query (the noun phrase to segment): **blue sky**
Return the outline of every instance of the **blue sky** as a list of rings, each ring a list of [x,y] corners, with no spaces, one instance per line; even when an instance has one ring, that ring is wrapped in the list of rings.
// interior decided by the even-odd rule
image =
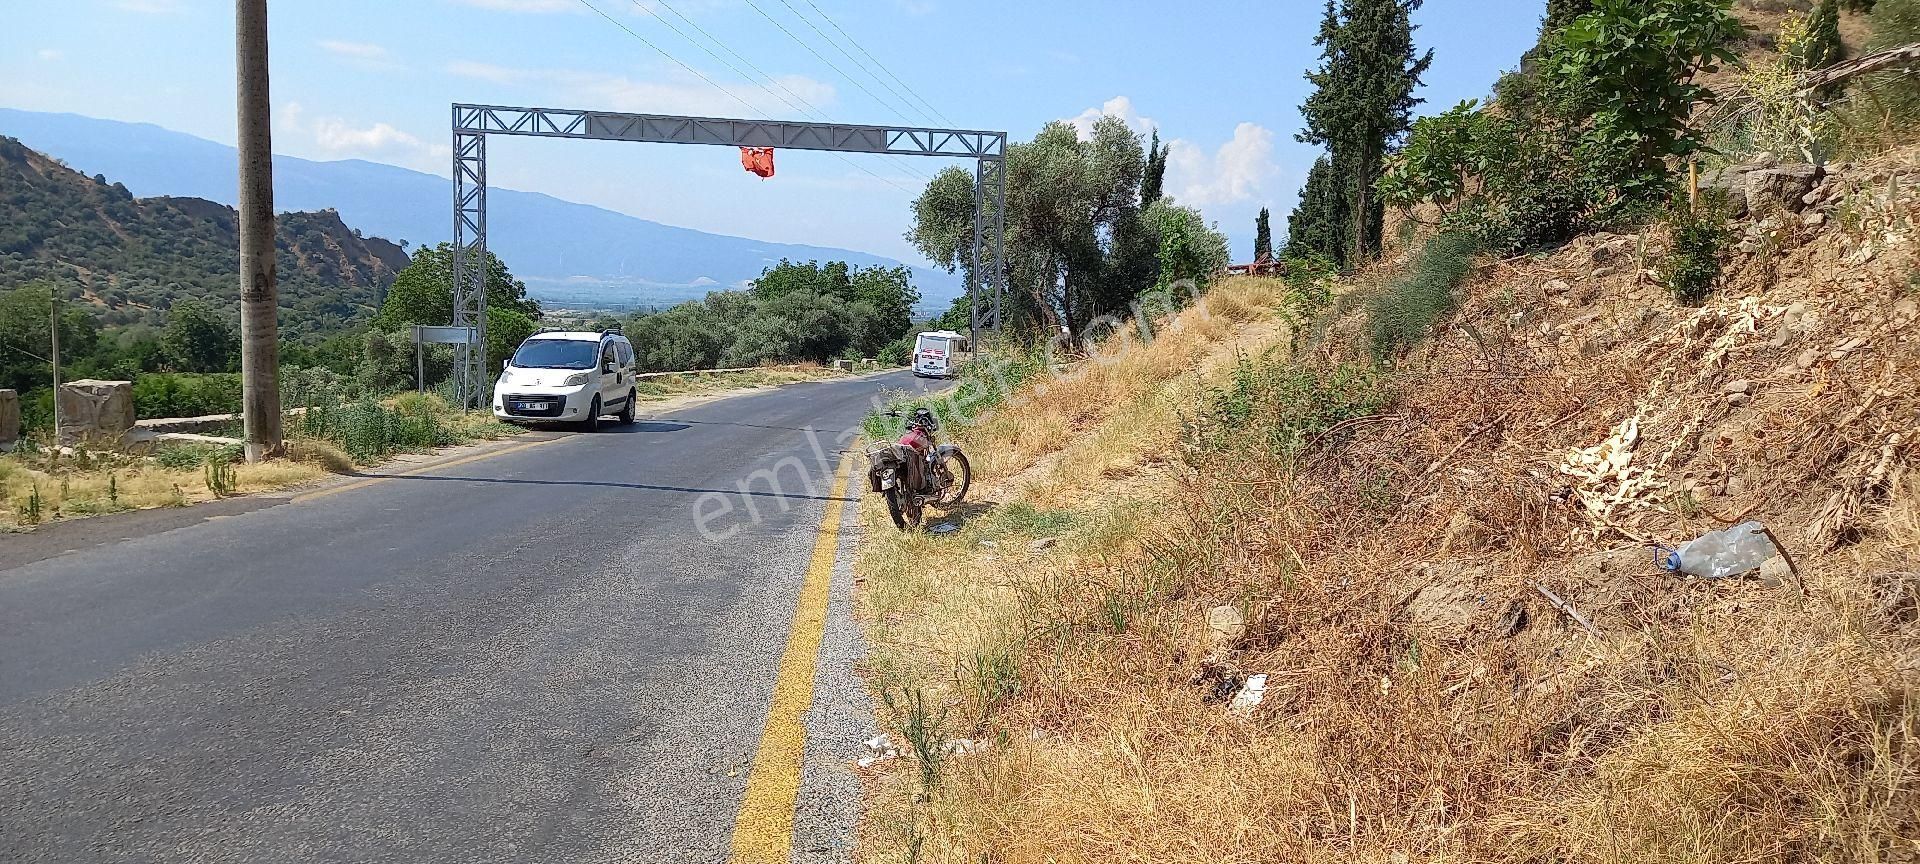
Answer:
[[[1174,142],[1167,187],[1177,200],[1199,207],[1231,237],[1236,258],[1249,257],[1255,212],[1271,206],[1279,232],[1316,150],[1293,141],[1322,5],[1317,2],[1081,2],[962,0],[277,0],[270,8],[276,152],[315,159],[364,158],[446,175],[449,104],[455,101],[683,114],[814,119],[813,111],[839,122],[934,124],[942,115],[961,127],[1008,130],[1016,140],[1030,138],[1046,121],[1117,114]],[[710,147],[496,138],[490,145],[491,182],[602,206],[665,223],[771,240],[856,248],[919,262],[903,239],[910,201],[942,160],[782,152],[776,178],[764,181],[743,172],[733,151]],[[209,0],[15,0],[0,47],[0,105],[153,123],[226,143],[234,142],[231,2]],[[1423,94],[1429,111],[1481,96],[1532,40],[1545,0],[1431,0],[1417,15],[1418,41],[1437,50]],[[622,26],[686,63],[668,60]]]

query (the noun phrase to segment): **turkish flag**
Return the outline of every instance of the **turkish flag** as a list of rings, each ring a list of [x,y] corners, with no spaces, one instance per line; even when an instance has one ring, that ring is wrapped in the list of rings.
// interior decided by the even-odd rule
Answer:
[[[741,162],[744,169],[763,178],[770,178],[775,174],[774,159],[774,149],[767,147],[740,147]]]

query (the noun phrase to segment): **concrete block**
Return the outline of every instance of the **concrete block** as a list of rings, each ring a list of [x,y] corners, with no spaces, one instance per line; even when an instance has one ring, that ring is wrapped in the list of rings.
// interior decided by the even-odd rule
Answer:
[[[15,390],[7,389],[0,389],[0,452],[10,452],[15,448],[20,437],[21,414],[19,396]]]
[[[62,445],[99,444],[118,446],[135,426],[135,421],[131,382],[86,379],[62,384],[56,396],[59,412],[58,442]]]

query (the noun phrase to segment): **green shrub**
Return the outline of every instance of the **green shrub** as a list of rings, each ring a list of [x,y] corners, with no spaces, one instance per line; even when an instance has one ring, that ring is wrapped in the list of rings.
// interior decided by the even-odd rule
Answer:
[[[174,469],[189,469],[213,463],[233,463],[243,459],[243,448],[237,445],[184,444],[165,447],[154,454],[155,461],[161,466]]]
[[[1463,233],[1446,233],[1434,237],[1425,244],[1406,273],[1387,285],[1368,303],[1367,322],[1370,347],[1376,359],[1385,359],[1424,338],[1436,322],[1453,309],[1456,301],[1455,290],[1471,269],[1472,260],[1478,249],[1477,239]]]
[[[136,416],[149,419],[237,413],[241,411],[241,382],[238,373],[147,373],[139,376],[134,380],[133,393]]]
[[[881,350],[877,356],[878,361],[884,365],[901,366],[910,365],[917,340],[917,333],[908,333],[888,344]]]
[[[1710,195],[1698,208],[1690,207],[1683,198],[1671,204],[1664,220],[1670,230],[1672,247],[1659,266],[1659,276],[1678,302],[1697,303],[1710,294],[1721,268],[1720,254],[1731,239],[1724,200]]]
[[[1284,300],[1285,312],[1290,316],[1297,316],[1303,320],[1313,318],[1330,303],[1332,298],[1331,290],[1333,282],[1338,276],[1337,264],[1326,256],[1316,253],[1286,259],[1282,272],[1282,279],[1287,288]]]
[[[437,406],[444,407],[444,401],[432,396],[417,396],[406,401],[404,407],[391,407],[369,397],[346,405],[310,408],[302,418],[302,430],[307,436],[332,440],[356,460],[364,463],[383,458],[402,451],[457,444],[457,437],[439,421]]]
[[[1202,415],[1188,424],[1189,452],[1258,450],[1289,462],[1308,451],[1329,430],[1342,421],[1375,414],[1388,403],[1390,394],[1376,371],[1349,363],[1330,368],[1297,364],[1271,352],[1256,361],[1239,358],[1226,385],[1208,391]]]
[[[941,395],[895,401],[887,408],[905,414],[919,407],[929,407],[943,427],[951,430],[973,423],[1001,404],[1027,382],[1045,373],[1048,367],[1044,352],[1029,346],[1000,351],[979,353],[974,361],[962,366],[955,387]],[[874,411],[863,420],[863,431],[868,439],[875,441],[892,440],[899,436],[903,421]]]

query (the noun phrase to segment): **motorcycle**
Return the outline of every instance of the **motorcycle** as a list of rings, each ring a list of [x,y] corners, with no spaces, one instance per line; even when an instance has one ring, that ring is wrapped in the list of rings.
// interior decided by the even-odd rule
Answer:
[[[927,506],[945,510],[958,506],[971,485],[971,470],[967,457],[957,445],[938,443],[939,422],[930,410],[920,407],[907,416],[907,431],[897,441],[872,447],[867,452],[869,463],[868,483],[870,491],[884,495],[890,516],[898,529],[907,530],[920,524]],[[884,416],[899,418],[903,416],[900,411],[887,411]]]

